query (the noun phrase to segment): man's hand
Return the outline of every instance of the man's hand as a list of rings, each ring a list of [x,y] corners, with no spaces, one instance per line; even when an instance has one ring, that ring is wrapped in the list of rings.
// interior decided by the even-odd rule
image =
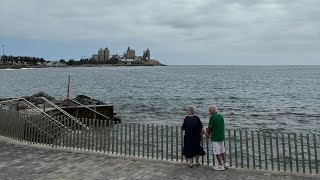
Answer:
[[[209,134],[206,134],[206,138],[210,137],[209,136]]]

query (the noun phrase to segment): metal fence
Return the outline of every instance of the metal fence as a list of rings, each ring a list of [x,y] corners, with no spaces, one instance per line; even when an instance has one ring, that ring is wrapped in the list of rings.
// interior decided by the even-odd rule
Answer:
[[[27,143],[56,147],[76,149],[87,151],[94,151],[106,153],[165,160],[185,162],[185,160],[182,154],[183,144],[183,132],[180,126],[174,126],[150,124],[130,123],[125,123],[115,124],[111,121],[91,119],[80,119],[82,123],[87,125],[89,129],[84,128],[71,119],[63,117],[56,117],[57,120],[67,127],[71,127],[72,131],[59,131],[60,126],[42,118],[37,118],[31,115],[8,110],[0,110],[0,135],[16,140]],[[226,136],[225,141],[227,160],[231,167],[254,169],[260,169],[280,171],[310,173],[311,174],[319,174],[319,161],[317,156],[320,152],[319,141],[319,135],[315,134],[290,133],[286,133],[278,131],[260,131],[236,130],[226,129],[225,134]],[[201,144],[207,154],[200,159],[200,163],[208,165],[215,165],[216,163],[212,152],[210,139],[203,138]],[[35,128],[33,124],[38,124],[39,128]],[[50,137],[48,134],[54,134]],[[45,131],[50,133],[42,133]]]

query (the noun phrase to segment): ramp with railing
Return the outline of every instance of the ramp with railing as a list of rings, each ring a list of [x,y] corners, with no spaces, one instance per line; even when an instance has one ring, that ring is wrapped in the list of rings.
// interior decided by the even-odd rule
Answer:
[[[18,115],[14,118],[22,119],[20,120],[24,122],[24,128],[28,128],[26,132],[34,133],[25,140],[33,140],[39,142],[56,142],[59,136],[65,133],[74,133],[75,126],[67,126],[60,121],[61,118],[54,117],[50,115],[32,103],[23,98],[18,98],[16,99],[12,99],[0,102],[0,110],[3,112],[9,113],[9,115]],[[79,124],[85,128],[88,128],[75,118],[47,99],[42,97],[38,97],[62,113],[65,117],[69,118],[77,123],[71,123],[74,125]],[[6,111],[11,109],[15,109],[14,110],[19,112],[19,114],[14,113],[14,111]],[[37,139],[31,139],[36,138]]]
[[[45,139],[50,139],[50,141],[54,141],[57,139],[58,135],[67,131],[73,132],[73,131],[69,129],[60,122],[55,118],[52,117],[42,110],[30,102],[23,98],[16,98],[18,99],[13,99],[5,101],[0,102],[1,106],[0,110],[1,110],[10,114],[16,114],[18,119],[24,119],[25,126],[29,126],[32,127],[33,131],[43,135],[42,137],[37,139],[37,141],[45,141]],[[11,107],[13,103],[14,104],[17,111],[19,111],[19,115],[11,111],[5,111],[6,107]],[[56,130],[52,131],[48,131],[50,126],[55,126]]]

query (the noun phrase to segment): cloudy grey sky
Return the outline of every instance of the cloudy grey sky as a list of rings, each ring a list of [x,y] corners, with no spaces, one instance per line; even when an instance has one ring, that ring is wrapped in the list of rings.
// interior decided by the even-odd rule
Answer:
[[[151,48],[151,57],[157,59],[166,64],[281,64],[320,64],[320,0],[160,0],[56,0],[52,1],[38,0],[0,0],[0,43],[5,45],[5,53],[15,55],[25,55],[43,57],[49,60],[64,58],[68,59],[73,58],[78,59],[82,56],[89,56],[102,47],[108,47],[112,53],[122,54],[128,46],[136,50],[136,54],[141,55],[144,49]]]

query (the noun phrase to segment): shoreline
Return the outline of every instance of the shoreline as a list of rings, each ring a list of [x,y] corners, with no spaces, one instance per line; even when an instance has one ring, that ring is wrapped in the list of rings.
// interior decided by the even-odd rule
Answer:
[[[159,65],[153,64],[84,64],[82,65],[78,65],[66,66],[69,67],[103,67],[107,66],[105,67],[121,66],[166,66],[168,65],[160,64]]]
[[[0,65],[0,69],[20,69],[27,68],[25,69],[36,68],[61,68],[78,67],[117,67],[124,66],[128,67],[133,66],[168,66],[164,64],[154,65],[156,64],[81,64],[83,65],[79,65],[55,66],[47,66],[39,65],[35,66],[19,65]]]

